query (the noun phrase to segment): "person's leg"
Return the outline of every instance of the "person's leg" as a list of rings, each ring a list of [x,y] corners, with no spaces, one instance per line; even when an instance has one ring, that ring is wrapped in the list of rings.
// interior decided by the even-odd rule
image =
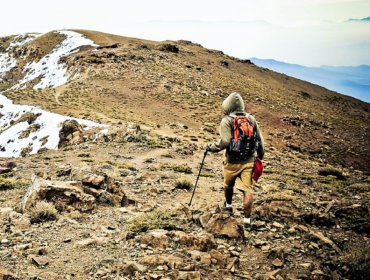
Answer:
[[[253,197],[252,193],[243,192],[243,204],[244,214],[245,218],[250,218],[252,210],[253,202]]]
[[[231,209],[232,199],[233,198],[235,181],[237,177],[237,166],[233,164],[228,163],[224,163],[224,171],[223,169],[224,177],[224,191],[225,199],[227,204],[231,206],[227,207]]]
[[[249,224],[252,210],[253,202],[252,185],[252,181],[253,163],[246,163],[248,164],[244,164],[243,169],[240,174],[236,181],[236,187],[243,192],[243,203],[244,221]]]
[[[228,204],[232,204],[232,200],[234,192],[233,185],[231,187],[230,185],[226,187],[225,186],[224,191],[226,202]]]

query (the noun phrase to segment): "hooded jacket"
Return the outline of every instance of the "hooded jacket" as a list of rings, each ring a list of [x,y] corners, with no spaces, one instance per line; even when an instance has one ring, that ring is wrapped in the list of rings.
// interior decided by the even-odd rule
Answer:
[[[228,153],[227,147],[229,147],[231,140],[233,136],[233,126],[234,120],[232,115],[241,114],[245,114],[244,107],[244,103],[242,98],[239,93],[234,92],[229,95],[222,103],[222,108],[225,115],[221,121],[220,126],[220,139],[216,142],[211,144],[210,148],[209,148],[211,152],[218,152],[226,149],[226,161],[230,163],[242,163],[253,162],[257,156],[258,158],[263,159],[264,153],[265,152],[264,145],[264,141],[262,136],[258,125],[254,117],[250,115],[250,119],[254,126],[256,130],[258,145],[257,151],[247,159],[241,162]]]

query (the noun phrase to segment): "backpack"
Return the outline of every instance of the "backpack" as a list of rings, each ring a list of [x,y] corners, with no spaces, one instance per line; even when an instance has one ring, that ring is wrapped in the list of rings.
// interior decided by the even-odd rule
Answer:
[[[254,153],[257,147],[257,138],[256,134],[255,123],[251,120],[250,115],[246,114],[247,115],[230,115],[234,119],[233,126],[232,137],[228,151],[229,154],[235,157],[240,160],[245,160]]]

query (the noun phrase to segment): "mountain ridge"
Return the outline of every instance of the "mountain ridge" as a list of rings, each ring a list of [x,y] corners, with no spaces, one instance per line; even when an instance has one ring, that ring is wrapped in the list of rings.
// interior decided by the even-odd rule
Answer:
[[[367,124],[365,120],[369,104],[347,98],[311,84],[259,68],[248,61],[228,56],[217,50],[209,50],[188,41],[172,41],[158,42],[125,37],[85,30],[73,30],[95,42],[98,46],[83,47],[78,51],[66,56],[63,60],[69,70],[75,69],[80,74],[60,87],[43,89],[43,94],[34,99],[36,92],[33,88],[37,83],[37,79],[30,81],[26,86],[25,90],[11,89],[25,75],[22,70],[29,61],[39,60],[50,53],[53,48],[63,40],[60,34],[52,32],[43,35],[14,50],[18,65],[12,71],[8,71],[0,88],[7,89],[5,95],[14,101],[23,104],[40,106],[45,109],[79,118],[89,114],[93,120],[106,124],[118,122],[121,116],[129,121],[145,119],[148,124],[155,124],[159,122],[161,126],[169,126],[176,107],[190,129],[198,129],[205,123],[210,122],[216,127],[221,112],[217,105],[229,92],[239,91],[246,100],[248,109],[260,118],[270,136],[271,144],[277,147],[298,147],[304,153],[310,156],[328,157],[331,161],[348,165],[364,166],[368,159],[351,156],[352,151],[344,155],[341,146],[336,145],[337,138],[332,138],[333,142],[325,144],[327,140],[324,132],[329,126],[333,135],[339,135],[340,126],[354,118],[365,128]],[[294,127],[284,119],[296,117],[302,118],[302,128]],[[316,148],[313,140],[303,141],[307,133],[314,135],[324,141]],[[158,108],[142,108],[141,99],[150,99]],[[368,130],[364,129],[358,139],[362,144],[361,149],[365,149]],[[348,119],[344,119],[337,113],[338,107],[332,104],[348,104],[340,108],[348,115]],[[277,137],[283,123],[284,132],[291,136],[284,139]],[[204,108],[213,113],[208,117],[203,116],[200,112]],[[8,38],[3,45],[5,49],[10,42]],[[16,56],[22,53],[26,53],[26,58]],[[307,106],[314,106],[314,110],[307,110]],[[160,111],[167,113],[159,118]],[[322,116],[324,109],[330,113]],[[353,139],[350,132],[346,137]],[[101,106],[110,103],[108,107]],[[360,132],[354,130],[355,135]]]

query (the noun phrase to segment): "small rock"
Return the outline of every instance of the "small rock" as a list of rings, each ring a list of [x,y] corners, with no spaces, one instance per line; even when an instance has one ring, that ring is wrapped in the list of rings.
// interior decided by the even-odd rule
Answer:
[[[193,259],[202,263],[206,265],[210,265],[211,263],[211,255],[207,253],[198,251],[196,250],[194,250],[189,252],[192,258]]]
[[[310,269],[312,265],[312,263],[302,263],[299,265],[306,269]]]
[[[311,272],[313,273],[310,274],[314,275],[325,276],[325,273],[322,271],[318,269],[315,270]]]
[[[281,270],[279,269],[275,269],[277,270],[271,271],[266,273],[266,275],[265,279],[275,279],[276,274]]]
[[[5,238],[1,240],[1,244],[4,245],[6,245],[10,243],[10,240],[6,238]]]
[[[176,279],[181,280],[199,280],[201,279],[201,275],[199,271],[179,271],[179,273]]]
[[[32,248],[32,243],[29,243],[25,244],[21,244],[14,246],[14,249],[17,250],[26,250]]]
[[[49,264],[49,260],[45,257],[41,256],[33,256],[32,259],[32,263],[37,266],[40,267],[45,266]]]
[[[93,238],[89,238],[79,241],[74,244],[74,247],[83,248],[87,247],[91,245],[102,245],[108,243],[110,239],[105,237],[97,237]]]
[[[295,227],[291,227],[288,229],[288,233],[289,233],[291,234],[296,233],[296,231]]]
[[[230,257],[232,258],[228,258],[227,261],[227,269],[230,270],[234,270],[235,272],[235,268],[238,267],[239,263],[239,259],[236,257]]]
[[[279,268],[283,266],[283,261],[278,258],[275,258],[272,262],[272,263],[275,267]]]
[[[280,228],[284,228],[284,224],[283,226],[282,224],[275,221],[275,223],[274,221],[272,225],[275,227]]]
[[[269,251],[271,246],[269,245],[265,245],[261,247],[261,249],[264,253],[265,252]]]
[[[220,264],[224,262],[226,258],[225,255],[214,249],[213,249],[209,252],[212,258],[212,259],[216,260],[216,262]]]

